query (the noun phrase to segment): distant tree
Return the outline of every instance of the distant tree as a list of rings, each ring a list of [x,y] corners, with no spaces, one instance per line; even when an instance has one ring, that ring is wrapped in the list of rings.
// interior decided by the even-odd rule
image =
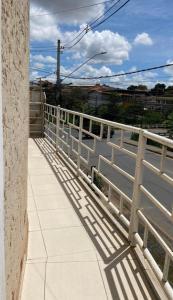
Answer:
[[[43,81],[42,84],[42,88],[46,95],[46,101],[47,103],[52,105],[56,105],[56,85],[46,80],[47,81]]]
[[[146,91],[148,90],[148,87],[145,85],[138,85],[137,90]]]
[[[62,100],[62,105],[69,109],[78,111],[83,112],[86,108],[86,100],[84,95],[80,87],[76,87],[71,90],[70,93],[63,95]]]
[[[165,95],[169,96],[173,96],[173,86],[168,86],[165,91]]]
[[[135,91],[137,88],[137,86],[133,85],[131,85],[126,89],[130,91]]]
[[[137,124],[141,123],[141,120],[144,112],[144,108],[143,105],[131,104],[124,104],[119,106],[119,115],[118,115],[120,122],[128,124]]]
[[[157,84],[156,84],[154,88],[151,90],[151,94],[157,96],[163,96],[165,92],[166,86],[167,85],[159,83]]]
[[[168,126],[168,130],[169,138],[173,139],[173,112],[171,112],[168,116],[166,121],[164,123]]]
[[[163,115],[162,114],[162,113],[154,111],[145,111],[144,115],[143,116],[143,124],[147,125],[150,124],[162,124],[162,123],[164,119]]]

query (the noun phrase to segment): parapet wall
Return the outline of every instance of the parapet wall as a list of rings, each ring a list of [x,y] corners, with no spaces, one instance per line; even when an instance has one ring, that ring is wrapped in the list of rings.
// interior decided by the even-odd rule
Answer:
[[[1,34],[2,38],[1,42],[2,62],[2,102],[3,124],[3,144],[4,176],[4,189],[5,247],[6,300],[17,300],[19,292],[22,269],[27,247],[27,232],[28,226],[26,208],[27,210],[27,155],[29,123],[28,121],[29,111],[28,60],[29,56],[28,37],[29,22],[28,17],[28,0],[0,0],[1,4]]]

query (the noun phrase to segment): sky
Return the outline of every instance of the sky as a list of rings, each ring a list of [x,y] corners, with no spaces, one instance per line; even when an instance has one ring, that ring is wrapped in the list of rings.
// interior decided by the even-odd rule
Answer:
[[[173,0],[131,0],[120,10],[106,21],[101,24],[96,28],[90,24],[96,19],[103,15],[109,8],[110,10],[107,16],[120,7],[127,0],[112,1],[102,2],[105,0],[31,0],[30,11],[30,76],[31,80],[41,77],[48,76],[45,78],[51,81],[55,81],[56,61],[56,49],[57,39],[61,39],[61,45],[65,47],[61,54],[61,74],[65,76],[69,74],[84,62],[95,55],[103,52],[107,53],[98,55],[73,74],[76,77],[93,77],[117,74],[155,66],[173,63],[173,36],[172,32],[173,24]],[[173,67],[168,67],[161,70],[154,71],[128,76],[97,80],[83,80],[66,78],[62,83],[85,84],[92,84],[99,83],[124,88],[132,84],[144,84],[151,88],[158,82],[164,83],[167,85],[173,85]],[[72,42],[81,31],[86,32],[87,25],[90,30],[85,35],[78,44],[71,48],[71,47],[78,39]],[[98,22],[103,21],[101,17]],[[110,9],[115,4],[114,9]]]

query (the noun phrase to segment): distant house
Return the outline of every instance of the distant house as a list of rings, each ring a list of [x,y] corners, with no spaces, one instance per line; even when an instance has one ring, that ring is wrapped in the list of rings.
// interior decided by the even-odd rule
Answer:
[[[173,97],[159,96],[148,96],[147,98],[146,96],[143,102],[144,108],[147,110],[153,110],[163,112],[165,112],[173,110]]]
[[[88,104],[93,107],[97,107],[103,104],[108,104],[108,102],[110,99],[112,92],[114,92],[115,89],[105,85],[96,84],[96,85],[89,89],[88,94]]]

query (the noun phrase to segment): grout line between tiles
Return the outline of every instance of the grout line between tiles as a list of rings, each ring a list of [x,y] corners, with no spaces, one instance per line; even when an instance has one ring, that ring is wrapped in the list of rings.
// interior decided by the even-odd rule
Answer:
[[[100,274],[103,285],[105,292],[107,300],[108,300],[108,296],[105,284],[101,270],[99,262],[97,255],[96,256],[97,262]]]
[[[48,259],[48,255],[45,242],[43,234],[41,227],[41,225],[39,217],[36,203],[35,198],[35,194],[34,193],[32,184],[31,183],[31,187],[33,194],[33,198],[35,203],[36,211],[39,223],[41,233],[42,237],[45,250],[46,256],[47,260]]]
[[[55,228],[57,227],[49,228],[42,228],[39,230],[29,230],[29,232],[32,232],[45,231],[58,230],[70,228],[77,228],[82,227],[83,229],[83,226],[81,225],[72,226],[68,225],[70,226],[66,226]]]

